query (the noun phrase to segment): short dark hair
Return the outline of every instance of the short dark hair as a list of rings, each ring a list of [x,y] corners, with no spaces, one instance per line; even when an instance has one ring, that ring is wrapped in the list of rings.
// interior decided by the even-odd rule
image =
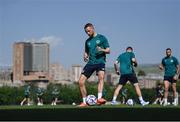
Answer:
[[[87,23],[86,25],[85,23],[84,30],[88,27],[94,27],[92,23]]]
[[[167,48],[166,51],[169,50],[171,51],[171,48]]]
[[[126,51],[130,49],[131,50],[133,51],[133,48],[130,46],[126,48]]]

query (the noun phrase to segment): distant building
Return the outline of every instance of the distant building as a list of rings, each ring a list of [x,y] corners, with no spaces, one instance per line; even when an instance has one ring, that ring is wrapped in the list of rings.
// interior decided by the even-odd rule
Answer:
[[[12,76],[11,78],[12,70],[12,66],[0,66],[0,81],[11,81],[11,80]]]
[[[80,76],[82,71],[82,66],[80,65],[72,65],[72,75],[73,79],[72,80],[76,82],[78,82]]]
[[[141,79],[140,81],[139,79],[139,84],[140,88],[144,88],[149,89],[157,87],[156,86],[156,82],[158,81],[151,79]]]
[[[50,64],[50,70],[49,74],[50,72],[51,81],[54,82],[66,81],[67,79],[67,81],[71,79],[68,77],[69,72],[61,65],[58,63],[53,63],[55,64]]]
[[[116,74],[110,73],[109,72],[106,76],[106,77],[105,81],[110,84],[115,85],[119,82],[119,78],[120,76]]]
[[[47,43],[38,43],[22,42],[18,42],[13,44],[13,81],[29,81],[38,80],[48,81],[49,79],[49,44]]]
[[[32,71],[37,72],[42,72],[40,71],[44,72],[48,72],[49,68],[49,45],[46,43],[32,43]]]
[[[163,76],[162,76],[158,74],[148,73],[150,74],[148,74],[145,76],[139,76],[138,78],[140,87],[143,88],[155,88],[156,86],[157,81],[162,81],[163,80]]]

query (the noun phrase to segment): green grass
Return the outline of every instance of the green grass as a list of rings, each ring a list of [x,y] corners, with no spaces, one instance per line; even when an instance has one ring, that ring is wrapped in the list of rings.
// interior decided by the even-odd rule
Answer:
[[[86,109],[101,108],[133,108],[131,109],[136,108],[141,108],[139,109],[148,108],[163,108],[161,109],[166,108],[179,108],[180,110],[180,105],[178,106],[168,105],[170,106],[164,106],[166,107],[159,105],[152,105],[142,106],[138,104],[139,105],[130,106],[122,104],[118,105],[109,105],[95,106],[97,105],[93,106],[83,107],[79,107],[76,105],[77,106],[65,104],[61,104],[61,105],[52,106],[50,105],[36,106],[38,105],[25,106],[27,105],[22,106],[18,105],[2,105],[0,106],[0,110],[6,110],[21,109],[63,109],[67,108],[68,110],[68,108],[81,109]]]
[[[78,121],[87,120],[92,120],[90,121],[96,120],[100,120],[104,121],[109,120],[122,120],[127,121],[136,120],[180,120],[180,106],[169,106],[165,107],[158,105],[153,105],[143,106],[145,107],[138,105],[133,106],[121,105],[117,105],[111,106],[113,105],[93,106],[85,107],[81,108],[77,106],[69,105],[64,105],[60,104],[62,105],[53,106],[49,105],[39,106],[34,105],[30,106],[22,106],[18,105],[4,106],[0,106],[0,120],[14,120],[18,121],[25,120],[32,120],[30,121],[38,120],[42,121],[47,120],[67,120],[69,121],[74,120]]]

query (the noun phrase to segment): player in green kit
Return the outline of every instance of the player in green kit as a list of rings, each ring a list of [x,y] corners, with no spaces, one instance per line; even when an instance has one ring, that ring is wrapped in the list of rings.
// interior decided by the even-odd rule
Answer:
[[[86,33],[89,37],[86,41],[85,44],[84,61],[87,62],[87,63],[83,69],[83,70],[79,79],[79,83],[80,91],[82,96],[83,102],[78,106],[82,107],[87,106],[86,102],[86,98],[87,92],[85,86],[85,82],[92,74],[95,70],[98,77],[98,96],[97,103],[98,105],[105,104],[106,102],[106,101],[102,96],[104,81],[105,70],[106,54],[109,54],[110,52],[109,44],[108,41],[105,36],[96,33],[94,29],[94,27],[91,23],[87,23],[84,27],[84,29]]]
[[[37,104],[38,106],[42,106],[43,104],[43,99],[44,89],[39,87],[38,87],[36,91],[37,99]]]
[[[117,103],[116,100],[116,99],[119,94],[119,92],[124,85],[125,85],[127,81],[130,81],[134,86],[137,94],[139,98],[140,104],[143,106],[147,105],[148,103],[149,105],[149,102],[145,102],[142,97],[141,91],[139,86],[137,78],[133,68],[134,65],[136,68],[137,64],[134,53],[133,52],[133,48],[131,47],[127,47],[125,52],[119,55],[119,56],[116,61],[115,60],[114,66],[116,73],[116,74],[120,75],[121,74],[119,81],[119,83],[116,89],[115,90],[113,98],[111,104],[114,105]],[[120,63],[120,68],[118,71],[118,63]]]
[[[126,87],[124,90],[123,88],[121,92],[122,98],[122,104],[125,104],[127,100],[127,93],[128,89]]]
[[[27,102],[28,107],[30,104],[30,97],[29,99],[30,95],[30,85],[28,85],[25,87],[24,94],[25,98],[21,101],[20,105],[22,106],[24,103],[25,102]]]
[[[170,48],[167,48],[166,51],[166,57],[163,58],[161,63],[159,67],[162,71],[164,68],[164,85],[165,89],[164,98],[164,104],[162,105],[167,106],[168,104],[168,100],[167,100],[169,88],[170,82],[172,86],[174,100],[172,104],[175,106],[179,105],[178,104],[177,98],[178,96],[177,97],[176,86],[176,82],[178,78],[179,74],[179,63],[176,57],[172,56],[172,52]]]
[[[51,105],[56,105],[58,100],[59,91],[55,86],[52,92],[52,95],[53,99]]]

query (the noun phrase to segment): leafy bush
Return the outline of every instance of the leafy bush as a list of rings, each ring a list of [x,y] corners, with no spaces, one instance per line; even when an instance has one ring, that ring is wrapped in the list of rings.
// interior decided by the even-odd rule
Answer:
[[[53,84],[49,84],[46,89],[43,96],[43,100],[45,104],[50,104],[53,98],[52,92],[55,87],[59,90],[59,94],[57,94],[58,99],[63,101],[62,102],[61,104],[71,104],[72,102],[79,103],[82,101],[81,94],[80,95],[79,84],[77,83],[75,83],[71,85]],[[24,87],[14,87],[2,86],[4,87],[0,87],[0,105],[19,105],[22,100],[24,97]],[[105,83],[104,86],[103,92],[103,96],[106,100],[111,101],[114,93],[115,87],[110,85],[107,83]],[[149,101],[153,101],[155,98],[155,89],[142,89],[142,94],[144,99]],[[86,82],[87,95],[88,94],[92,94],[96,96],[97,96],[97,92],[98,84],[97,82]],[[134,99],[137,103],[138,102],[138,98],[135,91],[133,86],[130,84],[126,84],[124,87],[128,89],[128,90],[127,94],[128,98]],[[37,87],[36,86],[31,84],[31,90],[30,99],[35,103],[37,102],[37,98],[36,93],[35,91]],[[177,89],[179,89],[180,85],[179,81],[177,84]],[[121,99],[121,95],[119,95],[117,99]]]

